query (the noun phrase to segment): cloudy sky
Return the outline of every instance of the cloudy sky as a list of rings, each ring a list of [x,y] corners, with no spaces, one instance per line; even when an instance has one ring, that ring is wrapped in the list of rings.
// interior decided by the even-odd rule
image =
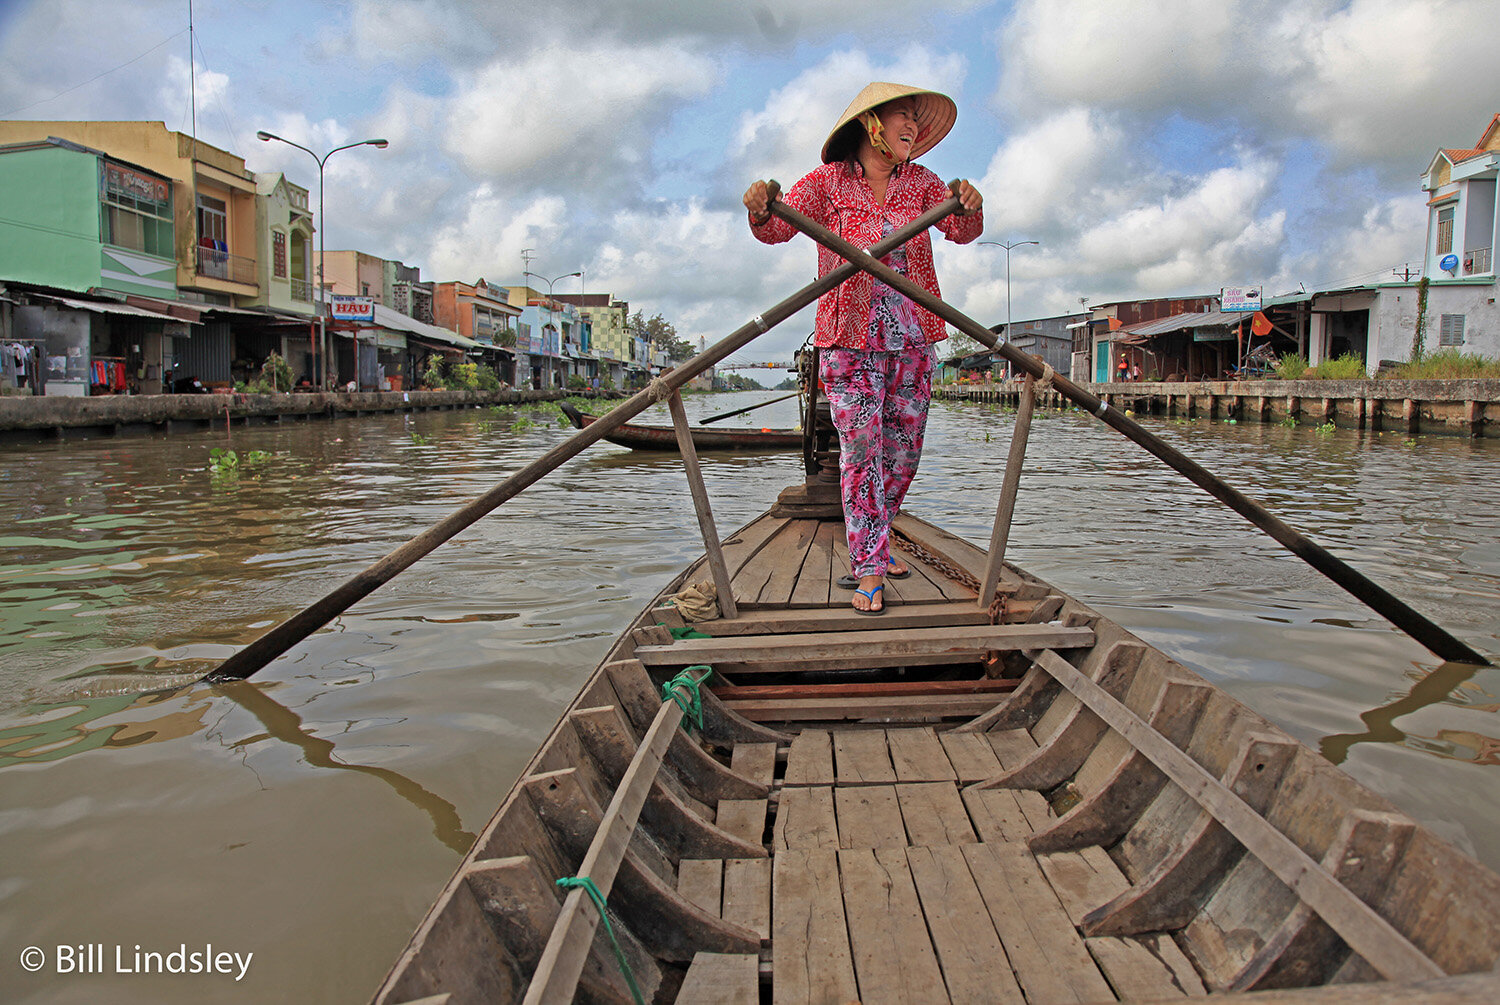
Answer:
[[[587,288],[667,316],[688,337],[715,340],[814,278],[815,252],[807,240],[766,248],[749,237],[739,196],[753,178],[791,182],[813,167],[828,129],[858,89],[874,78],[917,84],[952,94],[960,109],[954,132],[922,161],[944,178],[971,177],[986,197],[986,241],[1040,241],[1010,255],[1014,319],[1045,317],[1120,298],[1215,293],[1224,285],[1264,284],[1267,294],[1389,279],[1395,267],[1420,260],[1426,217],[1419,176],[1438,147],[1470,147],[1500,105],[1493,69],[1500,5],[1492,0],[897,0],[558,0],[546,5],[484,0],[194,0],[197,127],[199,137],[316,190],[316,165],[305,153],[254,139],[262,128],[320,150],[368,137],[388,137],[390,148],[342,151],[327,169],[328,248],[354,248],[422,267],[424,278],[520,283],[523,249],[534,249],[533,271],[552,276],[585,269]],[[0,119],[160,119],[171,129],[190,129],[188,0],[0,0]],[[946,298],[989,325],[1006,319],[1005,251],[979,244],[939,247],[937,267]],[[783,358],[811,329],[809,310],[753,344],[741,358]]]

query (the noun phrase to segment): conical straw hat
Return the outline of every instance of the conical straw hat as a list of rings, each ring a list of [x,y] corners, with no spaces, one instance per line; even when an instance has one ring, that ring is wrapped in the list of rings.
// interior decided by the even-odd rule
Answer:
[[[830,161],[829,150],[840,130],[864,112],[897,98],[912,97],[916,99],[919,132],[910,156],[913,160],[931,149],[946,136],[956,120],[956,104],[952,99],[941,93],[912,86],[885,82],[873,82],[864,87],[846,109],[824,143],[821,154],[824,164]]]

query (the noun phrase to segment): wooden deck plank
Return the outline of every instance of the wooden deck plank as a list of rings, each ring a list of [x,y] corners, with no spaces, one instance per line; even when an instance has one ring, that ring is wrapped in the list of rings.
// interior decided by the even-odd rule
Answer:
[[[887,786],[863,786],[833,789],[840,848],[863,848],[904,847],[909,844],[895,787]]]
[[[771,564],[771,573],[755,600],[761,604],[786,605],[790,600],[802,565],[819,526],[817,519],[799,519],[790,521],[787,527],[756,559],[763,559]]]
[[[1035,829],[1022,810],[1015,790],[993,789],[989,790],[967,789],[962,794],[962,799],[980,841],[1025,841]]]
[[[759,956],[744,954],[720,954],[700,952],[696,954],[677,996],[677,1002],[699,1005],[759,1005]]]
[[[1097,845],[1075,851],[1036,855],[1036,860],[1075,925],[1082,926],[1086,914],[1128,889],[1130,884],[1108,853]]]
[[[965,784],[985,780],[1003,769],[993,748],[984,734],[956,732],[949,730],[938,733],[938,738],[960,782]]]
[[[772,578],[788,559],[790,551],[797,541],[797,529],[807,520],[786,520],[744,564],[740,569],[732,574],[733,587],[736,603],[754,603]]]
[[[784,527],[787,521],[780,518],[767,518],[755,521],[721,544],[727,570],[732,577],[779,531]]]
[[[1038,744],[1029,731],[1021,728],[1001,730],[980,734],[988,740],[1003,770],[1013,770],[1031,756],[1038,748]]]
[[[1100,937],[1085,939],[1086,947],[1121,1000],[1158,1000],[1178,997],[1203,996],[1207,993],[1201,979],[1186,956],[1169,935],[1158,934],[1133,938]]]
[[[722,919],[755,932],[764,940],[771,937],[771,886],[772,864],[770,859],[726,859],[723,868]]]
[[[1099,1002],[1115,997],[1053,890],[1025,846],[1008,842],[966,845],[960,850],[972,873],[1018,980],[1029,1002]]]
[[[843,529],[840,524],[830,521],[824,521],[819,523],[812,542],[804,558],[791,594],[789,603],[793,606],[822,606],[830,603],[832,588],[833,538]]]
[[[682,859],[678,864],[678,891],[686,899],[708,913],[717,917],[721,915],[723,861],[719,859]]]
[[[772,1000],[779,1005],[850,1002],[859,998],[843,905],[835,853],[832,849],[791,849],[778,854],[773,865]]]
[[[837,826],[831,787],[813,787],[784,788],[781,793],[774,830],[773,845],[778,856],[784,849],[838,848]]]
[[[862,1005],[904,1005],[911,1003],[947,1003],[942,974],[928,934],[924,915],[903,850],[898,848],[840,850],[838,857],[853,962]]]
[[[835,767],[836,785],[890,784],[896,782],[896,775],[887,746],[885,732],[881,730],[849,730],[834,731],[832,739]]]
[[[900,597],[905,603],[932,603],[952,599],[933,577],[940,581],[947,582],[945,577],[916,560],[893,543],[892,557],[897,558],[906,564],[912,573],[908,577],[901,579],[886,579],[891,588],[898,589]]]
[[[804,730],[795,737],[789,748],[784,782],[785,786],[832,785],[835,780],[830,733],[823,730]]]
[[[908,864],[928,926],[930,936],[941,966],[947,992],[952,1003],[1026,1005],[1021,990],[1006,962],[1007,958],[989,914],[960,849],[948,846],[907,848]]]
[[[731,771],[739,776],[768,787],[773,784],[776,759],[776,743],[748,743],[742,742],[735,745],[731,754]]]
[[[978,840],[956,786],[949,782],[899,783],[895,789],[907,835],[912,845],[930,845],[971,843]]]
[[[1084,648],[1095,644],[1094,632],[1091,628],[1050,625],[1011,624],[899,629],[873,629],[865,632],[817,633],[678,640],[669,645],[644,645],[637,648],[634,656],[646,665],[672,666],[702,663],[811,660],[827,658],[876,658],[941,653],[982,654],[989,651]]]
[[[751,844],[763,845],[765,825],[768,812],[768,800],[760,800],[720,800],[717,805],[716,824],[722,830]]]
[[[931,728],[887,730],[886,738],[897,780],[905,782],[957,781],[957,775],[942,745]]]

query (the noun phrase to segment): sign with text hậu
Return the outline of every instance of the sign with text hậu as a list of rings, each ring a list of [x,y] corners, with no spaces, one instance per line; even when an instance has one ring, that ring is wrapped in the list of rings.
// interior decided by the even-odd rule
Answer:
[[[333,320],[352,321],[374,321],[374,300],[370,297],[361,297],[335,294],[330,297],[331,316]]]

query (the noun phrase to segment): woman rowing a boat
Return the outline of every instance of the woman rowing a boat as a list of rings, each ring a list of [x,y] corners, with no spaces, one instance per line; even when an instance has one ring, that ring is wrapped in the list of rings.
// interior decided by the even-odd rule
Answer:
[[[890,554],[889,529],[916,471],[921,453],[936,355],[933,344],[947,337],[942,320],[862,271],[820,298],[814,338],[820,349],[820,372],[841,442],[841,487],[856,611],[882,613],[884,577],[904,578],[910,571]],[[869,247],[953,195],[934,172],[910,162],[939,143],[956,119],[956,103],[940,93],[892,83],[871,83],[849,104],[822,148],[823,165],[802,178],[782,197],[788,205],[861,247]],[[882,261],[932,293],[939,296],[928,234],[922,233]],[[770,214],[768,186],[756,181],[743,196],[753,235],[765,244],[788,241],[797,230]],[[936,224],[949,240],[966,244],[983,233],[982,196],[965,180],[957,191],[964,212]],[[819,247],[819,275],[827,274],[843,262],[833,251]]]

